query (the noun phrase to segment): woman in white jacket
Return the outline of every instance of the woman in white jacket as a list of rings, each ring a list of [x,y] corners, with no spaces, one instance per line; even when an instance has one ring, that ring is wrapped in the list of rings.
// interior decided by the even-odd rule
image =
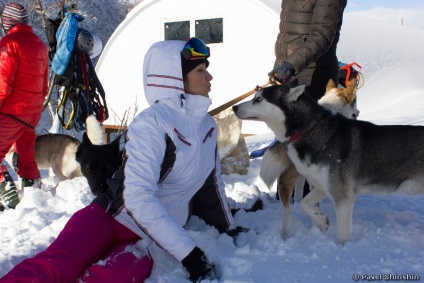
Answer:
[[[221,276],[218,267],[208,259],[183,227],[193,213],[217,228],[220,233],[225,232],[234,237],[246,229],[234,225],[220,173],[220,160],[217,148],[217,129],[215,121],[207,112],[211,102],[209,95],[212,77],[208,71],[209,48],[198,38],[192,38],[187,41],[164,41],[153,44],[146,54],[144,62],[144,92],[150,107],[141,112],[129,126],[126,137],[124,164],[109,182],[110,189],[98,197],[87,207],[74,214],[58,237],[46,250],[35,257],[24,261],[7,274],[3,279],[26,279],[43,278],[44,282],[70,282],[79,277],[85,282],[125,282],[135,280],[141,282],[150,275],[153,262],[140,239],[150,239],[181,262],[189,273],[189,278],[194,282],[203,279],[216,279]],[[94,264],[102,259],[107,264]]]

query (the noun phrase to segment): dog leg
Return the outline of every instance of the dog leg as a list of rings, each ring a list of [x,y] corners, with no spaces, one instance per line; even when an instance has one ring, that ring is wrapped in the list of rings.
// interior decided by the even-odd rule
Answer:
[[[301,205],[304,211],[308,213],[312,219],[315,224],[323,231],[328,229],[329,225],[329,221],[327,217],[319,210],[319,206],[315,205],[318,203],[322,200],[326,193],[316,188],[314,190],[310,191],[310,193],[301,201]]]
[[[60,181],[62,181],[68,179],[66,176],[64,176],[61,169],[62,169],[62,162],[60,159],[56,158],[57,159],[53,159],[51,163],[51,168],[54,174],[58,179]]]
[[[303,175],[298,175],[295,182],[294,197],[294,201],[300,203],[303,198],[304,189],[305,181],[305,177],[301,176]]]
[[[290,199],[293,191],[293,187],[296,179],[298,177],[298,173],[296,169],[293,164],[281,174],[277,182],[277,190],[284,211],[283,222],[282,235],[285,240],[288,236],[289,232],[289,227],[291,222]]]
[[[338,200],[334,202],[336,214],[337,230],[338,243],[343,244],[350,240],[350,237],[352,225],[353,209],[354,205],[355,197],[353,194],[342,200]]]

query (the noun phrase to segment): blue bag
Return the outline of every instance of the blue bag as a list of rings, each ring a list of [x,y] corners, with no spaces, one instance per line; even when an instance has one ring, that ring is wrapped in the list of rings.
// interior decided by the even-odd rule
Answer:
[[[71,56],[73,52],[75,41],[77,35],[78,29],[78,22],[84,21],[84,17],[78,14],[70,12],[66,12],[65,17],[61,23],[58,29],[56,34],[57,44],[56,52],[52,62],[52,69],[55,74],[62,76],[65,72],[69,63]]]

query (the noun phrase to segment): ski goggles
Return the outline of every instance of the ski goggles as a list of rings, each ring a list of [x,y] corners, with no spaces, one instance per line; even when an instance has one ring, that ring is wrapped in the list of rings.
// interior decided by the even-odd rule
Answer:
[[[182,57],[186,60],[188,60],[207,59],[210,55],[210,50],[203,41],[198,38],[194,37],[192,37],[186,42],[184,47],[182,51],[181,52]]]
[[[349,86],[349,81],[354,78],[358,80],[359,75],[362,74],[360,72],[362,68],[360,65],[355,62],[353,62],[349,64],[344,64],[340,66],[339,71],[339,80],[341,84],[345,87]],[[358,69],[354,68],[355,65]],[[343,80],[344,77],[344,82]]]

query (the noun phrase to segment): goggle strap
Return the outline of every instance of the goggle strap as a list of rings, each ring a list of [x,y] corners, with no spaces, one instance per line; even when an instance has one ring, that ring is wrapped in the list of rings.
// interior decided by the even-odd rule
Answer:
[[[186,60],[190,60],[192,54],[190,50],[188,49],[183,49],[181,52],[182,57]]]
[[[192,56],[188,59],[191,60],[197,60],[202,59],[206,59],[209,57],[203,56]]]

